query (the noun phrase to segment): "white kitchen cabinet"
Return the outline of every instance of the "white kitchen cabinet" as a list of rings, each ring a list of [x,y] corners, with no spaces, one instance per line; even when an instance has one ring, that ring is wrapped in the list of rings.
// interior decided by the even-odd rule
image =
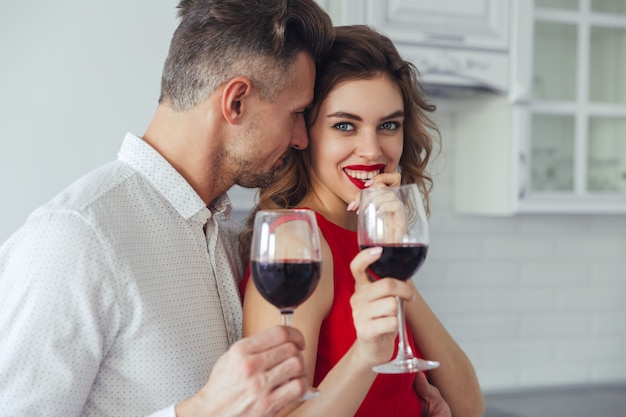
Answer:
[[[364,21],[368,24],[378,27],[397,42],[450,48],[490,50],[507,50],[509,37],[508,22],[508,0],[440,0],[436,1],[428,0],[360,0],[361,7],[364,7]]]
[[[392,39],[402,54],[416,64],[425,82],[429,85],[460,86],[507,92],[510,86],[509,75],[510,0],[387,0],[328,0],[322,3],[330,10],[335,24],[366,24],[376,27]]]
[[[536,0],[531,13],[518,15],[517,29],[512,35],[512,87],[510,96],[485,95],[457,103],[458,115],[455,121],[456,152],[455,157],[455,205],[458,212],[482,214],[549,213],[626,213],[626,53],[626,3],[621,0]]]

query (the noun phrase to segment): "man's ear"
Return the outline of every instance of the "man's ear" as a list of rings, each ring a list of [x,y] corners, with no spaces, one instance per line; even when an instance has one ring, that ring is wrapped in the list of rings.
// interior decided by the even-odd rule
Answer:
[[[222,112],[224,117],[229,123],[234,124],[238,123],[240,117],[243,111],[243,102],[245,98],[249,97],[252,91],[252,83],[248,78],[242,77],[235,77],[227,82],[223,89],[222,98]]]

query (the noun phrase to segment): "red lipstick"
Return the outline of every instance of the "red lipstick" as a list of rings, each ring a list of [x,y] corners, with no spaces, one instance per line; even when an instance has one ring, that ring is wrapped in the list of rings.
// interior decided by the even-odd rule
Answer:
[[[376,171],[377,172],[383,172],[385,165],[383,164],[377,164],[373,165],[352,165],[344,167],[343,169],[346,176],[357,188],[362,189],[366,188],[364,183],[369,180],[362,180],[349,175],[345,170],[350,170],[368,172]]]
[[[385,166],[384,164],[376,164],[374,165],[355,165],[345,166],[344,169],[356,170],[365,171],[375,171],[377,170],[382,172]]]

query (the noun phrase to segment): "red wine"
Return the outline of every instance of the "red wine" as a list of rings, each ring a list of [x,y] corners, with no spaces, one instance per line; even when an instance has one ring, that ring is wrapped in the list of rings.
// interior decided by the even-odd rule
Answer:
[[[428,246],[419,244],[382,244],[380,245],[360,245],[361,250],[375,246],[379,246],[383,248],[382,256],[375,262],[368,267],[378,278],[391,277],[405,281],[409,279],[421,266],[424,262],[428,251]]]
[[[274,262],[257,261],[251,260],[251,274],[254,282],[260,294],[269,302],[280,309],[295,308],[307,299],[312,293],[319,282],[321,270],[321,262],[317,261],[301,260],[286,260]]]

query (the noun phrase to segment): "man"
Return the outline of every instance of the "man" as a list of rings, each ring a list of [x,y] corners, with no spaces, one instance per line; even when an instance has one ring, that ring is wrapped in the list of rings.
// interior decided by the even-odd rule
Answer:
[[[301,353],[305,343],[299,331],[279,326],[237,342],[241,335],[241,305],[235,279],[243,275],[236,244],[237,231],[226,192],[234,183],[248,188],[266,185],[288,147],[303,148],[309,144],[302,113],[312,100],[316,62],[331,45],[333,29],[329,17],[311,0],[182,0],[179,5],[181,22],[174,34],[164,69],[159,106],[142,139],[128,133],[116,160],[85,176],[31,215],[24,226],[0,247],[0,407],[3,415],[22,416],[198,416],[272,416],[302,396],[308,385]],[[424,380],[420,394],[438,417],[450,412],[438,391]]]
[[[235,223],[230,220],[231,206],[225,193],[234,183],[246,187],[264,186],[289,147],[304,148],[308,142],[302,113],[312,100],[316,61],[322,57],[332,41],[332,22],[313,0],[182,0],[179,5],[180,24],[174,34],[163,73],[160,104],[142,139],[128,133],[116,160],[85,176],[38,210],[0,249],[0,408],[5,415],[89,416],[135,416],[140,415],[271,416],[301,396],[308,385],[301,354],[304,342],[299,331],[279,327],[241,341],[241,308],[235,278],[244,275],[237,255]]]

